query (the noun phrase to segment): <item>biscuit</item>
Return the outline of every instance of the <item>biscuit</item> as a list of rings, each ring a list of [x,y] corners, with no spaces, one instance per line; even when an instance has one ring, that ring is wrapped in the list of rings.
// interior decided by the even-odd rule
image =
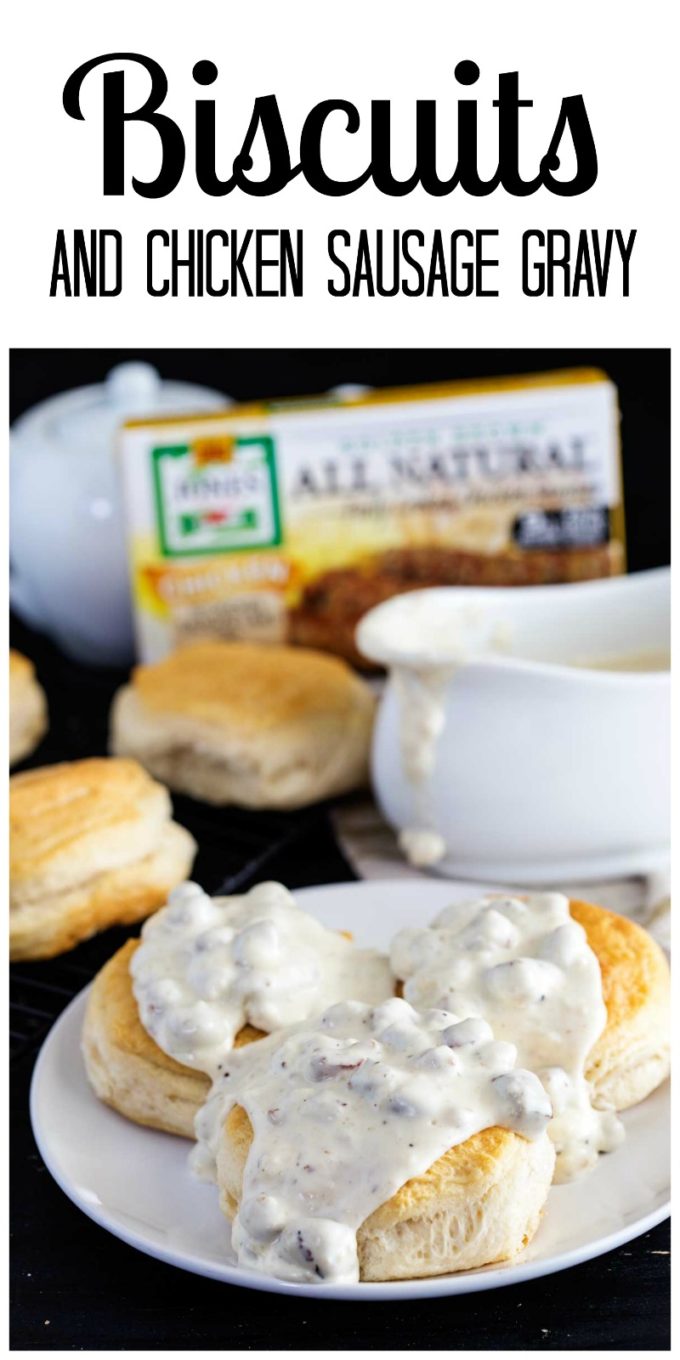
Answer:
[[[668,1076],[670,1068],[670,971],[664,952],[646,930],[628,919],[597,906],[572,899],[570,903],[571,916],[584,928],[589,944],[600,964],[603,994],[607,1015],[606,1026],[590,1053],[586,1067],[586,1076],[593,1089],[593,1102],[597,1107],[623,1110],[643,1100]]]
[[[188,832],[172,821],[168,792],[153,781],[135,761],[101,758],[54,765],[15,775],[10,779],[10,954],[13,959],[44,958],[63,952],[108,926],[136,922],[163,905],[171,888],[187,877],[197,846]]]
[[[510,1260],[527,1245],[537,1230],[553,1175],[555,1152],[550,1140],[544,1137],[531,1142],[511,1130],[492,1126],[448,1150],[424,1174],[410,1180],[361,1224],[356,1235],[362,1281],[417,1278],[470,1269]],[[221,1209],[231,1221],[237,1212],[246,1160],[254,1131],[244,1108],[237,1106],[228,1114],[218,1148],[217,1169]]]
[[[194,1138],[194,1117],[208,1096],[211,1084],[209,1077],[178,1062],[160,1049],[142,1025],[132,987],[130,961],[140,942],[133,938],[117,951],[95,978],[89,995],[82,1036],[82,1049],[88,1078],[97,1096],[120,1113],[135,1122],[188,1138]],[[239,1047],[262,1037],[261,1032],[246,1025],[236,1037],[235,1046]]]
[[[14,650],[10,650],[9,665],[9,691],[10,713],[9,739],[10,751],[10,765],[14,765],[33,751],[46,731],[48,725],[47,706],[44,691],[36,679],[34,666],[26,657]]]
[[[600,962],[608,1019],[606,1028],[591,1053],[586,1074],[594,1088],[594,1104],[622,1109],[645,1098],[667,1076],[670,1063],[668,1035],[669,972],[665,957],[648,933],[627,919],[582,902],[571,901],[570,910],[583,927]],[[95,978],[85,1019],[83,1045],[88,1075],[96,1094],[120,1112],[139,1123],[194,1138],[194,1119],[210,1088],[208,1079],[164,1054],[141,1024],[128,966],[139,941],[133,940],[118,951]],[[237,1038],[237,1046],[261,1037],[261,1032],[247,1025]]]
[[[235,804],[254,808],[291,809],[353,789],[367,781],[369,747],[375,702],[369,687],[339,659],[299,648],[223,642],[205,642],[183,647],[156,664],[136,668],[130,684],[117,693],[112,712],[111,749],[118,755],[132,755],[171,788],[215,804]]]
[[[545,1138],[531,1143],[509,1130],[496,1127],[485,1130],[446,1152],[424,1175],[411,1179],[362,1223],[356,1234],[361,1277],[363,1281],[414,1278],[476,1268],[512,1259],[532,1238],[540,1219],[554,1170],[554,1149]],[[586,1068],[596,1106],[623,1109],[643,1099],[666,1077],[669,1069],[669,970],[664,954],[647,932],[629,920],[590,904],[571,900],[570,913],[582,926],[600,964],[607,1019],[605,1029],[591,1052]],[[228,1114],[217,1146],[217,1175],[221,1209],[232,1221],[238,1209],[245,1166],[254,1131],[246,1110],[236,1105]]]
[[[589,1055],[584,1074],[592,1087],[593,1104],[598,1108],[624,1109],[643,1100],[668,1076],[670,1068],[670,971],[664,953],[648,932],[630,920],[595,905],[572,899],[569,904],[570,914],[584,929],[590,947],[598,959],[602,977],[602,993],[607,1013],[606,1025]],[[396,990],[401,995],[401,981]]]
[[[141,941],[133,938],[118,950],[96,976],[90,992],[83,1026],[82,1049],[88,1078],[98,1097],[134,1122],[194,1139],[194,1118],[209,1094],[211,1083],[207,1076],[178,1062],[159,1047],[143,1027],[133,989],[130,962]],[[238,1048],[266,1036],[261,1031],[247,1023],[236,1035],[234,1046]]]

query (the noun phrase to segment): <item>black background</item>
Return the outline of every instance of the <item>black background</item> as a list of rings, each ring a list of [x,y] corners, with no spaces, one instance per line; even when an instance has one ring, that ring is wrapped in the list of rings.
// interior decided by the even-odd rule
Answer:
[[[91,1223],[68,1201],[45,1170],[32,1138],[28,1116],[28,1088],[41,1026],[50,1023],[35,1017],[36,1039],[22,1049],[12,1071],[12,1346],[16,1349],[452,1349],[664,1349],[669,1345],[668,1223],[596,1260],[534,1282],[486,1293],[404,1304],[338,1304],[245,1291],[181,1272],[137,1253]],[[317,393],[343,381],[383,385],[594,364],[604,368],[619,387],[631,569],[665,564],[669,559],[669,355],[667,351],[588,350],[438,351],[29,350],[11,356],[11,416],[59,390],[101,380],[114,363],[133,358],[154,362],[164,376],[202,383],[241,399]],[[14,621],[12,642],[34,659],[51,701],[51,731],[29,764],[104,752],[108,702],[122,675],[74,667],[47,642]],[[352,878],[352,873],[334,842],[326,812],[320,808],[318,817],[266,864],[266,875],[295,886]],[[108,932],[52,964],[37,965],[45,979],[55,967],[82,969],[85,980],[120,943],[121,932]],[[32,967],[13,969],[22,1003],[36,979]],[[202,837],[204,875],[210,870],[210,836],[216,845],[223,829],[215,823]],[[245,846],[230,844],[231,854],[247,859]],[[189,821],[181,800],[176,800],[176,816]],[[55,1014],[65,999],[55,997]]]

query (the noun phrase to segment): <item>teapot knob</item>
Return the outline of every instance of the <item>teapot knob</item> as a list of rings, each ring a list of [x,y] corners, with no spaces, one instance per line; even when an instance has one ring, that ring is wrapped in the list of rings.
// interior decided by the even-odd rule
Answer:
[[[115,366],[108,374],[106,380],[107,395],[113,404],[127,410],[146,409],[150,412],[158,397],[161,381],[158,371],[151,365],[143,362],[127,362]]]

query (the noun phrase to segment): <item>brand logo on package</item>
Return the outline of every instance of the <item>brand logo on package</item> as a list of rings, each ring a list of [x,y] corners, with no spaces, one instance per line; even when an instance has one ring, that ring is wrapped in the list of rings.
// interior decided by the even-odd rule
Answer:
[[[180,557],[273,546],[281,543],[281,521],[273,441],[270,436],[238,437],[221,436],[199,438],[190,444],[157,447],[152,450],[153,477],[157,526],[161,551],[167,557]]]

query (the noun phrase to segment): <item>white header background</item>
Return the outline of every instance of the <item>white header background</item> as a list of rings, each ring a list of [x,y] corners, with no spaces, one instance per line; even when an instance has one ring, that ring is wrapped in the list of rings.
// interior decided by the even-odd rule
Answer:
[[[13,5],[5,87],[10,145],[6,166],[4,267],[7,338],[10,346],[334,346],[668,345],[672,319],[668,288],[677,247],[676,219],[669,208],[677,161],[670,134],[676,78],[671,4],[649,0],[642,6],[618,0],[573,0],[567,8],[553,0],[419,0],[408,4],[387,0],[239,0],[195,0],[185,6],[156,0],[119,0],[113,5],[68,0],[52,3]],[[406,176],[413,167],[416,98],[436,98],[441,132],[440,173],[451,173],[455,162],[455,99],[478,98],[482,172],[489,176],[496,169],[498,72],[519,70],[521,96],[535,103],[519,115],[523,172],[534,175],[554,129],[563,95],[583,94],[599,157],[599,181],[586,195],[559,199],[545,189],[520,200],[498,190],[486,198],[472,198],[459,191],[433,199],[419,189],[400,199],[386,198],[370,184],[345,198],[323,198],[299,178],[276,196],[259,199],[238,192],[211,200],[198,189],[193,172],[193,109],[196,96],[217,102],[219,173],[226,178],[242,143],[256,95],[276,93],[295,164],[303,119],[316,102],[330,97],[352,100],[362,115],[361,131],[344,135],[342,115],[334,115],[325,144],[339,177],[359,174],[369,159],[370,99],[392,100],[396,173]],[[81,92],[85,123],[68,118],[61,105],[64,82],[80,63],[108,51],[135,51],[154,57],[165,68],[170,88],[163,109],[181,125],[187,144],[187,162],[180,186],[164,200],[142,200],[131,188],[120,198],[102,196],[102,67],[88,77]],[[500,258],[499,298],[332,298],[328,294],[327,232],[340,226],[351,230],[499,228],[501,235],[487,250]],[[145,237],[149,228],[303,227],[305,240],[304,298],[150,299],[145,288]],[[620,272],[614,271],[607,298],[523,298],[521,290],[521,234],[526,227],[638,229],[631,265],[631,297],[620,298]],[[48,297],[56,231],[118,227],[124,236],[124,287],[118,299]],[[126,132],[127,176],[152,177],[158,164],[159,143],[152,129],[129,123]],[[466,90],[453,79],[454,65],[463,58],[477,61],[482,77]],[[219,80],[207,89],[197,86],[190,72],[198,59],[214,60]],[[149,82],[141,68],[127,95],[143,98]]]

